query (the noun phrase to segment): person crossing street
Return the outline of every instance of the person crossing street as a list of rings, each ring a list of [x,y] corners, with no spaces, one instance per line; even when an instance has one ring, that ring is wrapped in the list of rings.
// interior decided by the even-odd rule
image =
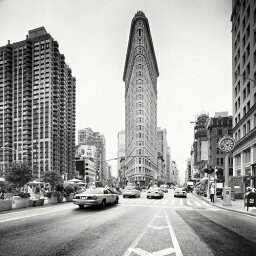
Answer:
[[[214,202],[214,195],[215,189],[214,191],[214,186],[212,185],[210,189],[210,196],[211,202]]]

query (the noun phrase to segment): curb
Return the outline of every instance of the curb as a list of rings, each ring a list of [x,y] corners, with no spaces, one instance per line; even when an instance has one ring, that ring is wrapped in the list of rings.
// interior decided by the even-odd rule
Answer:
[[[247,215],[251,216],[256,217],[256,214],[249,212],[247,212],[239,210],[227,208],[223,206],[215,204],[211,204],[208,200],[200,196],[193,193],[193,195],[197,196],[199,198],[204,201],[209,203],[209,205],[215,206],[215,207],[229,211],[235,212],[238,213],[245,215]]]
[[[52,204],[45,204],[41,206],[33,206],[33,207],[31,206],[23,208],[17,208],[19,209],[14,208],[6,211],[2,211],[0,212],[0,216],[5,214],[16,213],[21,211],[32,210],[40,209],[45,208],[61,205],[74,203],[72,202],[60,202],[62,203]]]

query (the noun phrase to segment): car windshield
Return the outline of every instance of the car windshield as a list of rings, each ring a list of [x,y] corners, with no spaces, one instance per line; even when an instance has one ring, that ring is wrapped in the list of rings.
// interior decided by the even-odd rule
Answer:
[[[186,188],[176,188],[175,192],[176,191],[181,192],[182,190],[182,192],[187,190],[184,189]]]
[[[158,191],[161,190],[157,187],[151,187],[150,186],[149,191]]]
[[[96,188],[90,188],[86,190],[83,194],[103,194],[103,193],[102,189]]]
[[[135,187],[126,187],[126,190],[131,190],[135,189]]]

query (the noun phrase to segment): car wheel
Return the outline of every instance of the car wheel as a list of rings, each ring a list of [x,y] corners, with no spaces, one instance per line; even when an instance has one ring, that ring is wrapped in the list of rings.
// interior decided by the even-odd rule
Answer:
[[[102,208],[105,208],[106,206],[106,201],[107,200],[103,199],[101,205]]]
[[[79,205],[79,208],[82,209],[84,208],[84,205]]]
[[[151,197],[147,196],[148,199]]]
[[[127,196],[123,195],[123,199],[124,198]]]
[[[187,198],[187,196],[183,197],[186,198]]]
[[[114,203],[117,204],[118,204],[119,200],[119,198],[117,197]]]

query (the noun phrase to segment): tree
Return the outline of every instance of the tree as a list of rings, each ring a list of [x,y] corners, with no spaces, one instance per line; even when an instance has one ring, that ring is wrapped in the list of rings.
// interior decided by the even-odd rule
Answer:
[[[53,171],[48,171],[47,173],[46,171],[43,178],[44,182],[49,183],[50,185],[51,190],[55,190],[57,184],[65,182],[63,180],[63,179],[60,174],[57,173]]]
[[[32,170],[31,167],[25,162],[21,162],[23,163],[13,163],[8,167],[7,167],[6,171],[5,180],[10,182],[14,184],[16,188],[18,188],[20,191],[24,186],[24,185],[33,180]]]

